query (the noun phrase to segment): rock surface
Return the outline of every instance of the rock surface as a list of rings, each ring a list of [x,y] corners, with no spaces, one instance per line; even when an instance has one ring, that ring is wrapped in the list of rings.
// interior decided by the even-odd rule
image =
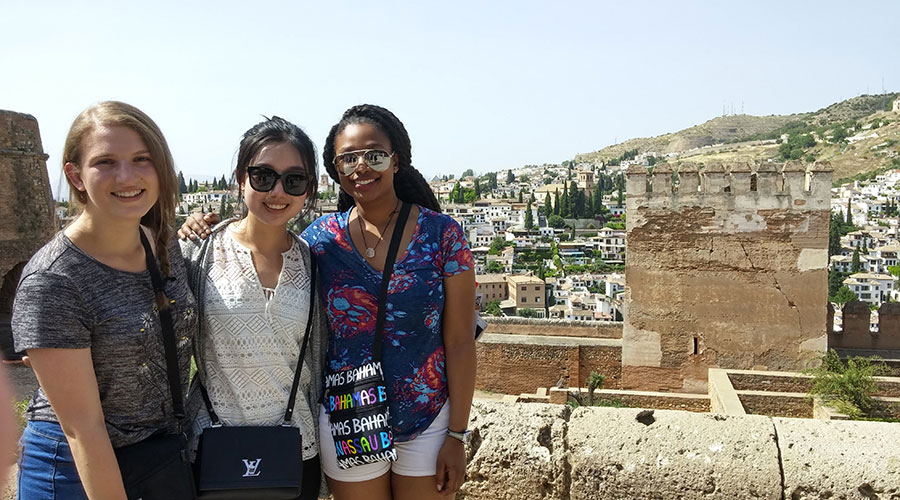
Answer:
[[[780,475],[778,465],[778,451],[771,419],[761,416],[736,417],[663,410],[650,410],[603,408],[579,408],[574,411],[569,421],[567,445],[571,467],[570,500],[657,498],[702,499],[780,499]]]
[[[774,423],[778,437],[784,477],[784,497],[793,500],[808,500],[824,498],[873,499],[900,499],[900,427],[897,423],[846,421],[827,421],[780,418],[775,418]]]

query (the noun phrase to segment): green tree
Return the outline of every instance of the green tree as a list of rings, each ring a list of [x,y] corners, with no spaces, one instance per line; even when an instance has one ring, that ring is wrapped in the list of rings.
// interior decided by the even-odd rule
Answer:
[[[860,272],[861,267],[859,247],[856,247],[852,256],[851,265],[851,273],[856,273]]]
[[[576,203],[577,193],[581,190],[579,190],[575,181],[571,181],[570,186],[568,192],[568,207],[567,209],[568,217],[574,218],[578,218],[579,215],[576,210]]]
[[[843,285],[843,281],[848,275],[848,273],[843,273],[834,268],[829,268],[828,273],[828,294],[829,298],[834,297],[838,292]],[[832,302],[836,301],[828,299]]]
[[[547,223],[550,227],[554,228],[559,229],[566,227],[566,223],[562,217],[558,215],[552,215],[547,218]]]
[[[182,172],[179,171],[178,176],[178,190],[179,200],[181,196],[182,195],[188,192],[188,188],[186,184],[185,179],[182,173]]]
[[[560,215],[560,204],[561,202],[559,193],[558,188],[555,192],[554,197],[552,214],[555,215]]]
[[[829,298],[830,301],[836,304],[841,308],[848,302],[858,300],[857,295],[845,285],[842,285],[834,296]]]
[[[522,308],[517,310],[517,315],[524,318],[533,318],[537,317],[537,313],[534,309],[530,308]]]
[[[527,204],[524,220],[526,230],[530,230],[534,229],[534,223],[532,211],[532,203],[530,200]]]
[[[474,176],[474,171],[471,169],[467,169],[462,173],[461,178],[470,177],[470,176]]]
[[[509,170],[507,175],[507,179],[506,180],[507,184],[511,184],[515,182],[515,177],[512,171],[513,170]]]
[[[488,263],[486,267],[486,272],[491,273],[502,273],[504,270],[503,266],[499,261],[493,260]]]
[[[500,308],[500,300],[493,300],[488,302],[485,306],[484,311],[485,315],[495,316],[499,316],[502,314],[502,310]]]
[[[553,212],[552,204],[551,203],[549,194],[546,194],[544,198],[544,208],[543,213],[545,217],[549,217]]]
[[[845,223],[848,225],[852,225],[853,221],[851,211],[851,201],[852,200],[848,199],[846,213]]]
[[[518,203],[522,203],[523,201],[523,191],[521,190],[519,190],[518,195],[518,200],[517,198]]]
[[[493,239],[491,244],[489,248],[489,254],[494,255],[499,255],[504,248],[510,244],[510,243],[506,241],[503,237],[498,236]]]
[[[621,186],[617,187],[617,207],[621,208],[622,206],[624,197],[623,196],[623,189]]]
[[[569,212],[570,206],[569,199],[568,184],[564,183],[564,189],[562,194],[560,198],[560,204],[559,215],[565,218],[571,217],[571,213]]]
[[[476,178],[474,182],[474,186],[475,198],[476,200],[481,199],[482,195],[480,186],[480,182],[478,178]]]
[[[841,254],[840,236],[842,222],[837,214],[832,213],[830,219],[828,257],[835,255]]]

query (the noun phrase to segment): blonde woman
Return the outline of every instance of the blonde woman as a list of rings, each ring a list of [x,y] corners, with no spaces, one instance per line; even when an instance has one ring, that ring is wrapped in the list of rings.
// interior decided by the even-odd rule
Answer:
[[[88,108],[75,119],[65,142],[63,154],[64,171],[71,193],[69,200],[82,208],[79,217],[36,253],[24,269],[15,300],[12,323],[16,349],[26,351],[40,385],[26,410],[27,426],[20,442],[19,499],[125,499],[126,491],[115,450],[178,432],[163,345],[160,309],[170,311],[175,334],[180,398],[187,386],[193,332],[196,327],[194,304],[172,229],[177,190],[172,157],[161,131],[145,113],[125,103],[109,101]],[[155,293],[148,268],[154,259],[165,281],[163,293]]]

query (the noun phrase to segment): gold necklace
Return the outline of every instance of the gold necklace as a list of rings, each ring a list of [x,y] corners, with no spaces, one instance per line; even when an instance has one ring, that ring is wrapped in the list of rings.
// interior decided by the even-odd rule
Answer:
[[[357,206],[357,219],[362,237],[366,248],[365,253],[366,257],[370,259],[375,257],[377,248],[383,240],[383,237],[395,214],[399,211],[397,208],[400,202],[398,198],[395,208],[390,214],[390,216],[384,228],[379,232],[379,238],[374,247],[369,247],[365,235],[365,228],[363,224],[363,218],[359,212]],[[372,224],[374,226],[378,229],[378,225]]]

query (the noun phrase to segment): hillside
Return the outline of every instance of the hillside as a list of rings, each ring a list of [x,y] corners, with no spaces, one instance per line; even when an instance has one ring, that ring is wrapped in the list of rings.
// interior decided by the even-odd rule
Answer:
[[[670,155],[669,162],[676,163],[687,160],[698,162],[720,162],[737,161],[760,162],[769,160],[783,161],[785,154],[792,154],[796,158],[831,162],[836,180],[889,167],[900,168],[900,114],[890,112],[892,102],[900,93],[878,95],[863,95],[833,104],[814,112],[790,115],[758,117],[747,115],[722,116],[684,130],[655,137],[634,139],[590,153],[576,155],[576,161],[606,161],[620,157],[627,151],[636,150],[640,153],[651,152]],[[791,144],[787,152],[781,142],[783,136],[788,137]]]
[[[808,115],[795,115],[759,117],[750,115],[730,115],[714,118],[704,123],[678,132],[670,133],[651,138],[636,138],[590,153],[576,155],[575,161],[606,161],[620,156],[626,151],[637,149],[638,153],[653,152],[662,154],[675,153],[717,144],[734,142],[756,135],[767,134],[793,121],[805,119]]]

